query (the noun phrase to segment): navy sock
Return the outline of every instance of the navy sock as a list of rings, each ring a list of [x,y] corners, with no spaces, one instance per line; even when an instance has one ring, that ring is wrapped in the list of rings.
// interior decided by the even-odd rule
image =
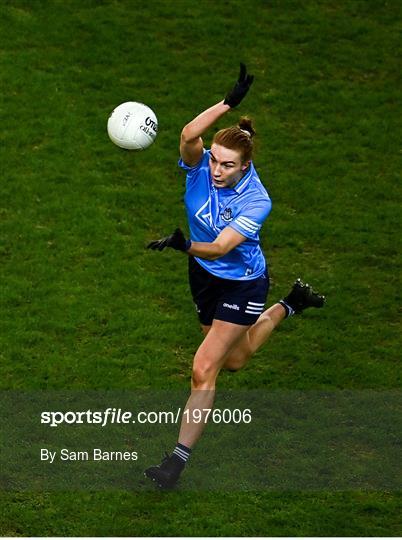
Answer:
[[[287,303],[283,300],[283,299],[278,302],[285,308],[286,314],[285,318],[287,318],[291,316],[295,313],[294,309]]]
[[[177,457],[183,464],[184,465],[188,460],[192,451],[191,449],[180,443],[177,443],[172,455]]]

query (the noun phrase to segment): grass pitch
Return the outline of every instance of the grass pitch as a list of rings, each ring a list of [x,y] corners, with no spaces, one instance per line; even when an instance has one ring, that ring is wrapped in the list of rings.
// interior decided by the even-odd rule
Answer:
[[[178,253],[149,253],[143,248],[149,241],[186,224],[183,206],[184,178],[176,166],[180,128],[197,113],[221,99],[236,78],[240,59],[245,62],[256,81],[241,107],[222,120],[216,128],[235,123],[241,113],[254,117],[260,142],[254,162],[273,199],[273,210],[261,234],[272,277],[271,302],[276,301],[299,274],[327,295],[327,308],[286,322],[243,371],[219,376],[221,389],[398,389],[401,385],[398,312],[401,301],[400,227],[401,115],[401,6],[399,1],[281,1],[233,0],[223,3],[208,1],[1,1],[0,34],[1,291],[2,315],[0,380],[2,389],[179,389],[188,387],[192,358],[201,338],[187,285],[185,258]],[[192,536],[401,536],[401,494],[397,492],[251,492],[193,494],[179,491],[174,493],[2,493],[2,535],[127,536],[187,535]],[[145,101],[157,114],[161,130],[153,147],[142,153],[125,152],[112,145],[106,135],[106,117],[117,104],[130,100]]]

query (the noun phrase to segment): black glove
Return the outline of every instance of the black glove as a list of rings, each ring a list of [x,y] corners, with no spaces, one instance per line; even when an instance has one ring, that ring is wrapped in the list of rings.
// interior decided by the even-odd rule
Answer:
[[[169,236],[163,238],[159,240],[148,243],[147,249],[157,250],[161,251],[167,247],[168,247],[185,252],[187,252],[191,245],[191,240],[186,240],[183,233],[179,227],[174,232],[174,233]]]
[[[247,70],[245,64],[240,63],[240,71],[238,80],[232,90],[225,96],[224,104],[228,104],[232,108],[233,108],[240,104],[240,103],[247,93],[254,79],[254,76],[247,74]]]

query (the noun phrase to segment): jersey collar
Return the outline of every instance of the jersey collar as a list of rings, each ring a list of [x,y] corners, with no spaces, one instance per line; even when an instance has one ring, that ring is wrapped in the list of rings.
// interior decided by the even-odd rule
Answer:
[[[234,186],[233,190],[240,194],[242,193],[249,183],[253,175],[253,172],[254,168],[252,162],[251,162],[249,167],[246,173],[242,178],[239,183]]]

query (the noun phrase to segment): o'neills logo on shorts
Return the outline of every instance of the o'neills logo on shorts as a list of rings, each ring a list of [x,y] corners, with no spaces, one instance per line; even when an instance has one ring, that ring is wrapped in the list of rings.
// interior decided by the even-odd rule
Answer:
[[[236,304],[229,304],[225,303],[224,302],[223,307],[235,310],[240,310],[240,307]]]

